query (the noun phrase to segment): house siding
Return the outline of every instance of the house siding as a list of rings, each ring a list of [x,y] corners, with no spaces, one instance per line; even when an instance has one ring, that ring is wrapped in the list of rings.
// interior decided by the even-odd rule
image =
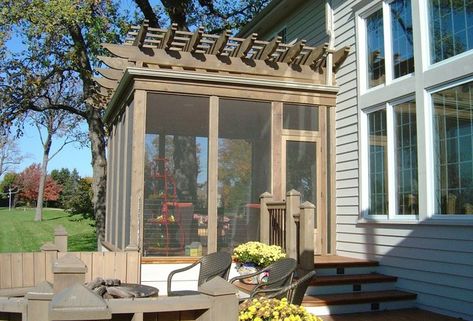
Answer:
[[[359,191],[359,158],[357,89],[355,18],[352,6],[359,1],[333,1],[335,30],[335,48],[349,45],[352,49],[348,58],[337,75],[337,83],[341,89],[337,98],[336,117],[336,202],[337,224],[337,255],[374,259],[380,262],[379,272],[399,277],[397,285],[400,289],[412,291],[418,294],[417,305],[421,308],[473,320],[473,226],[459,226],[408,224],[360,224]]]

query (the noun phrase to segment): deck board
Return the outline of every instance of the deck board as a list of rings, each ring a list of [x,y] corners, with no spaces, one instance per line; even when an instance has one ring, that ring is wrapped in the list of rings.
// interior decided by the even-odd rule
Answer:
[[[353,258],[334,255],[315,255],[314,260],[315,268],[326,268],[349,267],[360,267],[373,266],[377,266],[380,264],[376,261]]]
[[[424,310],[414,309],[402,309],[404,310],[387,311],[373,312],[350,314],[342,315],[320,316],[323,321],[459,321],[459,319],[438,314],[430,312]]]

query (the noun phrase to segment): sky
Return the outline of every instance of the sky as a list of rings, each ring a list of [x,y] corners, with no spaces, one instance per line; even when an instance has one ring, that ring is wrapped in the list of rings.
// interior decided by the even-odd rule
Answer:
[[[55,169],[67,168],[71,170],[75,168],[81,177],[92,177],[91,154],[89,147],[81,147],[77,144],[68,144],[54,157],[50,161],[48,165],[48,173]],[[35,127],[27,125],[24,130],[24,135],[17,141],[19,149],[25,156],[21,164],[16,167],[15,171],[20,172],[27,167],[34,163],[42,163],[42,158],[43,150],[38,131]],[[50,156],[54,154],[62,144],[62,140],[53,138]],[[86,130],[86,126],[84,125],[84,130]]]

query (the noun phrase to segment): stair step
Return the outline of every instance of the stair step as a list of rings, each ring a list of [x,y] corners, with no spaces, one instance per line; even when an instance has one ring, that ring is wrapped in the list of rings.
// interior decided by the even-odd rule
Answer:
[[[317,276],[311,280],[310,286],[322,286],[335,285],[356,284],[377,283],[396,282],[398,277],[391,276],[375,273],[370,274],[338,275],[325,275]]]
[[[306,295],[303,300],[302,305],[306,307],[330,306],[333,305],[344,305],[368,303],[372,303],[394,301],[415,300],[417,296],[416,294],[397,290],[391,290],[389,291],[363,292],[322,295],[313,296],[309,295]]]
[[[375,267],[380,264],[376,261],[368,260],[352,258],[339,256],[333,255],[335,256],[314,256],[314,265],[315,269],[338,268],[363,267]]]

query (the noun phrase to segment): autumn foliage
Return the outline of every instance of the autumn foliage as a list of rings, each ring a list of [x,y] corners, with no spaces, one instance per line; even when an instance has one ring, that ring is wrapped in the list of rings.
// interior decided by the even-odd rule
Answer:
[[[20,199],[26,202],[36,201],[38,197],[39,182],[41,175],[41,169],[40,164],[32,164],[17,176],[16,184],[20,189]],[[62,187],[56,183],[50,176],[47,176],[44,195],[44,200],[49,201],[54,201],[58,200]]]

